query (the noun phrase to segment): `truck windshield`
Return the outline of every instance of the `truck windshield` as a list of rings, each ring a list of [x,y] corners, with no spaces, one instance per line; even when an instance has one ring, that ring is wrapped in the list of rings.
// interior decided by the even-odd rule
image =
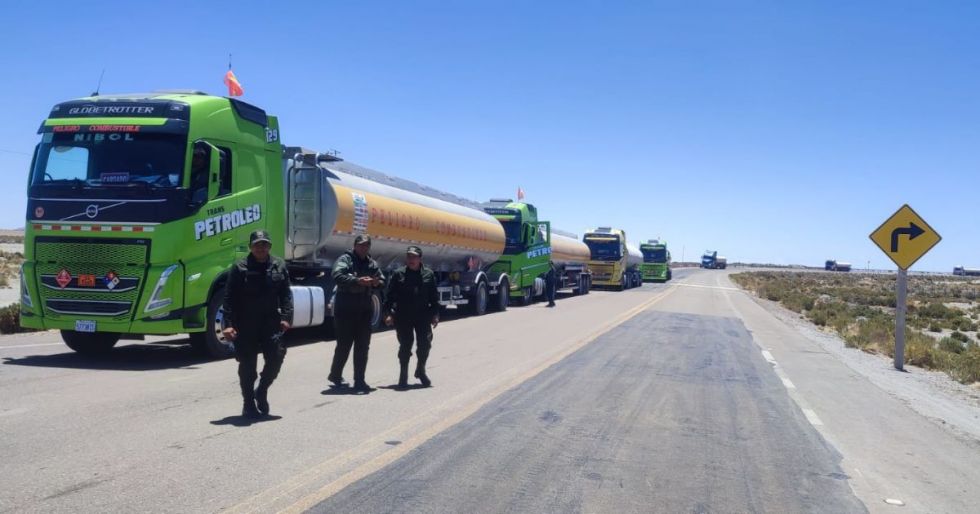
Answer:
[[[172,134],[146,133],[125,133],[77,132],[73,133],[45,133],[37,154],[31,180],[33,186],[64,184],[88,186],[133,186],[173,188],[181,184],[185,144],[185,137]]]
[[[518,253],[524,251],[525,246],[522,237],[522,230],[523,224],[519,221],[500,221],[505,233],[505,253],[508,254]]]
[[[667,260],[667,253],[666,248],[641,248],[645,262],[650,263],[665,263]]]
[[[592,260],[611,261],[615,261],[621,259],[621,248],[618,240],[605,238],[601,239],[587,239],[585,241],[586,245],[590,248]]]

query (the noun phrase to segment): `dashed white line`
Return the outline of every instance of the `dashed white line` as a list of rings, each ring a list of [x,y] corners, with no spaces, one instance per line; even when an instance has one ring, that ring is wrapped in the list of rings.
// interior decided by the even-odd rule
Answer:
[[[777,363],[776,362],[774,358],[770,352],[766,350],[764,350],[761,352],[763,356],[769,363],[773,364]]]
[[[796,389],[796,386],[787,378],[781,377],[782,382],[784,386],[788,389]]]
[[[708,289],[720,290],[731,291],[741,291],[741,289],[733,287],[719,286],[713,286],[694,284],[682,283],[678,283],[674,285],[685,287],[699,288]]]
[[[817,415],[812,409],[802,409],[804,414],[810,423],[815,426],[821,426],[824,424]]]

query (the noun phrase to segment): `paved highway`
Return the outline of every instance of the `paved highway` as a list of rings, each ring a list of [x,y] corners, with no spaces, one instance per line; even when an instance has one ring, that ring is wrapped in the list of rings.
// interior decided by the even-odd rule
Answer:
[[[379,390],[367,395],[335,395],[324,380],[334,344],[310,332],[295,335],[280,379],[269,394],[275,417],[255,424],[241,418],[234,361],[206,362],[176,340],[164,338],[120,346],[109,358],[91,361],[69,352],[52,332],[0,337],[0,512],[276,512],[808,512],[968,512],[979,503],[980,455],[976,442],[958,437],[917,414],[768,313],[730,283],[726,271],[679,271],[671,283],[562,299],[554,310],[540,304],[482,317],[453,320],[438,326],[430,368],[435,387],[401,392],[389,388],[397,379],[396,343],[392,333],[375,334],[367,378]]]

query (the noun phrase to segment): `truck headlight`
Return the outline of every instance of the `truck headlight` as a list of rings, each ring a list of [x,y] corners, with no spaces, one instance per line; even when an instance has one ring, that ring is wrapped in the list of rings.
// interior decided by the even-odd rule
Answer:
[[[173,298],[160,298],[171,274],[179,267],[175,264],[166,268],[161,275],[145,308],[145,312],[148,312],[169,306],[173,303]]]
[[[31,298],[26,284],[25,277],[22,264],[19,272],[20,288],[21,301],[24,306],[29,308],[33,308],[33,303]]]

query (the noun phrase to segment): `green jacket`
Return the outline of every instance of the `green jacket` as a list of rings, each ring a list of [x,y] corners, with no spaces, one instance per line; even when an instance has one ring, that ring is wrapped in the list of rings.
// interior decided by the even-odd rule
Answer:
[[[420,319],[426,321],[439,314],[439,297],[435,275],[431,269],[423,265],[418,272],[413,272],[403,265],[392,272],[387,284],[384,306],[384,312],[392,314],[398,321],[407,321],[411,319]]]
[[[360,259],[353,252],[349,251],[341,255],[334,263],[332,271],[332,278],[337,288],[337,296],[348,296],[357,295],[369,297],[373,287],[369,287],[358,284],[358,278],[367,276],[377,278],[381,280],[379,288],[383,287],[385,278],[377,263],[369,256],[364,259]]]
[[[258,335],[267,335],[279,330],[279,321],[292,322],[293,304],[288,273],[284,260],[273,256],[265,263],[258,262],[250,254],[238,261],[231,267],[223,304],[225,323],[241,331],[254,332]]]

